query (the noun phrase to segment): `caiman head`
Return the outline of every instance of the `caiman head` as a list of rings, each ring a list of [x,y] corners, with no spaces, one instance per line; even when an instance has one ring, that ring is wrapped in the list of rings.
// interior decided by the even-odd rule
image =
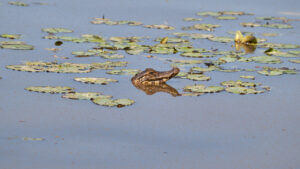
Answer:
[[[157,71],[151,68],[147,68],[147,69],[135,75],[131,80],[133,84],[138,85],[138,84],[145,85],[158,85],[163,84],[170,79],[176,76],[180,71],[180,69],[175,67],[171,69],[172,70],[161,72]]]

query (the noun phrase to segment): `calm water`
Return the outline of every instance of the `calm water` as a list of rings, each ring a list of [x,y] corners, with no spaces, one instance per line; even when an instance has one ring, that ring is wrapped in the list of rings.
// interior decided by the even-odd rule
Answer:
[[[180,27],[193,24],[181,20],[186,17],[195,17],[195,13],[201,11],[239,10],[256,14],[255,16],[284,16],[300,20],[300,0],[279,1],[275,0],[253,1],[206,1],[192,0],[188,1],[172,0],[127,0],[105,0],[69,1],[65,0],[43,1],[49,5],[32,4],[28,7],[20,7],[8,5],[6,0],[2,0],[0,6],[0,33],[22,34],[22,40],[35,46],[34,51],[17,51],[0,49],[0,85],[0,169],[50,169],[54,168],[65,169],[71,168],[86,169],[102,168],[107,169],[198,169],[202,168],[215,169],[257,169],[295,169],[300,168],[299,158],[300,154],[300,108],[299,104],[300,92],[300,75],[288,75],[272,77],[261,76],[254,72],[248,74],[256,76],[256,81],[272,87],[271,92],[258,95],[249,95],[243,96],[225,93],[211,94],[195,97],[173,97],[165,93],[159,93],[149,96],[132,86],[129,76],[114,76],[105,74],[105,70],[99,70],[86,74],[67,74],[18,72],[6,69],[6,65],[19,64],[25,61],[52,61],[82,63],[101,62],[105,60],[98,57],[76,58],[71,55],[72,51],[88,50],[96,44],[83,44],[65,43],[59,48],[63,49],[57,55],[70,57],[68,60],[53,58],[53,53],[43,49],[54,47],[54,41],[41,39],[46,33],[41,32],[41,28],[52,27],[64,27],[76,31],[69,36],[78,36],[86,33],[99,34],[105,37],[118,36],[149,36],[153,38],[170,36],[170,32],[180,32]],[[26,86],[59,85],[75,87],[77,91],[90,91],[101,92],[119,98],[130,98],[136,101],[135,105],[119,109],[98,106],[88,101],[81,101],[62,99],[59,95],[43,94],[25,91]],[[254,21],[253,16],[240,16],[237,21],[221,21],[205,17],[203,23],[215,23],[223,25],[212,34],[227,36],[226,32],[239,30],[255,32],[256,34],[273,32],[281,34],[277,37],[266,37],[270,42],[300,44],[300,22],[291,22],[295,29],[282,30],[263,28],[242,28],[237,23]],[[162,24],[167,23],[178,28],[174,31],[146,29],[141,27],[94,25],[89,23],[93,18],[103,16],[115,20],[129,20],[140,21],[146,24]],[[160,70],[169,70],[171,65],[159,60],[130,55],[120,52],[126,56],[125,60],[129,62],[128,68],[142,69],[150,67]],[[118,79],[119,83],[104,86],[79,83],[71,80],[75,77],[89,77],[106,77]],[[236,80],[245,72],[229,73],[212,72],[206,74],[212,77],[211,81],[202,83],[208,85],[215,85],[225,80]],[[213,43],[206,40],[193,41],[194,46],[208,49],[213,48],[232,50],[231,44]],[[180,91],[185,85],[200,83],[181,79],[172,79],[167,83]],[[284,63],[279,65],[300,69],[299,65],[290,63],[283,58]],[[21,137],[45,138],[45,141],[23,141]],[[257,49],[253,55],[262,55],[263,49]],[[183,59],[178,55],[160,57]],[[285,15],[281,12],[293,12],[292,16]],[[249,66],[264,66],[264,64],[253,64]],[[228,66],[242,66],[235,63]],[[38,2],[27,0],[28,3]]]

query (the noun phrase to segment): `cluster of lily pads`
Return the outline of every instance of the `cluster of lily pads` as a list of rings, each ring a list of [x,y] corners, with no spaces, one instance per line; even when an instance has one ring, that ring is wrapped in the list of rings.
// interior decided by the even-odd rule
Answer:
[[[26,90],[36,92],[45,93],[49,93],[53,94],[58,93],[64,94],[61,98],[65,98],[77,100],[90,100],[94,103],[98,105],[113,107],[115,106],[120,107],[131,105],[135,102],[134,101],[129,99],[113,99],[112,96],[106,95],[101,94],[103,93],[95,92],[76,92],[75,93],[74,88],[63,86],[31,86],[33,87],[28,87],[24,89]]]
[[[182,71],[175,77],[195,81],[208,81],[212,78],[206,75],[207,72],[215,71],[224,72],[236,72],[240,71],[249,72],[256,72],[261,75],[270,76],[274,76],[286,74],[297,74],[299,71],[293,68],[264,66],[252,69],[245,69],[237,68],[229,69],[223,67],[227,63],[240,62],[245,63],[252,62],[266,64],[279,64],[284,61],[279,57],[288,58],[295,58],[300,57],[300,51],[295,49],[300,48],[300,45],[288,44],[267,43],[265,39],[255,37],[254,34],[247,32],[228,32],[228,36],[224,37],[216,36],[210,33],[194,33],[186,32],[186,30],[193,30],[213,32],[222,25],[217,24],[199,23],[189,26],[182,27],[182,32],[172,32],[169,37],[163,37],[152,39],[148,37],[105,37],[100,35],[84,34],[79,37],[65,36],[59,36],[58,33],[72,33],[73,30],[62,28],[43,28],[42,31],[48,33],[43,39],[56,40],[57,42],[92,43],[96,44],[93,48],[86,51],[75,51],[71,54],[77,57],[99,56],[105,59],[125,59],[124,55],[118,54],[120,51],[124,51],[129,55],[138,55],[145,54],[151,58],[157,59],[168,62],[173,66],[181,67],[185,70],[189,67],[188,71]],[[96,69],[105,69],[107,74],[118,75],[134,75],[142,70],[128,68],[116,69],[127,66],[127,62],[121,61],[111,61],[94,63],[88,64],[48,62],[40,62],[28,62],[18,65],[11,65],[5,66],[9,69],[20,71],[33,72],[79,73],[88,73]],[[200,84],[184,86],[183,90],[190,93],[185,93],[182,95],[200,95],[206,93],[215,93],[223,91],[236,94],[258,94],[270,90],[270,87],[265,86],[261,86],[261,83],[239,81],[227,81],[220,83],[222,86],[207,86]],[[111,96],[102,95],[101,93],[87,92],[75,92],[73,88],[65,87],[37,87],[26,88],[26,90],[39,92],[52,93],[64,93],[63,98],[90,100],[97,104],[107,106],[118,106],[120,107],[133,104],[135,102],[128,99],[119,99],[113,100]],[[129,21],[123,20],[115,21],[103,17],[93,19],[92,24],[118,25],[141,26],[147,28],[170,30],[177,29],[169,25],[147,25],[137,21]],[[269,28],[292,28],[287,18],[265,17],[257,17],[256,20],[267,20],[267,23],[255,22],[240,24],[245,27],[254,27],[261,26]],[[234,43],[236,50],[224,51],[220,51],[217,49],[207,49],[195,47],[192,42],[199,39],[205,39],[216,42],[225,43]],[[221,20],[233,20],[242,15],[254,15],[239,11],[231,11],[209,12],[198,12],[197,15],[203,17],[212,17]],[[14,49],[31,50],[35,48],[23,42],[19,41],[0,41],[0,48]],[[104,85],[117,82],[118,80],[98,77],[83,77],[73,79],[84,83],[100,84]],[[265,48],[264,56],[246,56],[250,53],[253,53],[256,48]],[[22,36],[15,34],[2,34],[0,37],[11,39],[18,39]],[[184,21],[191,22],[202,22],[203,18],[184,18]],[[184,58],[191,58],[182,60],[171,58],[166,58],[163,56],[171,56],[178,55]],[[255,80],[255,76],[245,76],[239,78]],[[294,63],[300,63],[300,59],[290,59],[289,62]],[[263,36],[275,36],[278,34],[266,34]],[[281,21],[282,23],[273,23],[270,21]],[[286,49],[294,49],[287,52]]]

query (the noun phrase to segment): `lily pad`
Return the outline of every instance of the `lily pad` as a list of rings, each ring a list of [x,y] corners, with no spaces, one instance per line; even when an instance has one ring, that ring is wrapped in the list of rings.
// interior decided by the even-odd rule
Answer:
[[[26,137],[22,137],[22,140],[25,141],[44,141],[45,139],[44,138],[40,138]]]
[[[196,81],[208,81],[212,78],[203,74],[187,74],[185,77],[185,78]]]
[[[140,72],[140,70],[138,69],[120,69],[118,70],[113,70],[106,72],[107,74],[116,75],[134,75]]]
[[[240,78],[247,79],[255,80],[255,76],[247,75],[241,75]]]
[[[260,27],[261,25],[261,24],[249,22],[245,23],[240,23],[241,26],[246,27]]]
[[[190,22],[193,21],[202,21],[204,19],[200,18],[185,18],[182,20]]]
[[[265,48],[278,48],[287,49],[291,49],[300,48],[300,45],[290,44],[283,44],[267,43],[260,43],[262,44],[257,44],[258,47]]]
[[[276,33],[262,33],[263,36],[272,37],[278,36],[280,34]]]
[[[0,48],[10,49],[17,50],[33,50],[34,48],[35,47],[31,45],[27,45],[25,42],[17,41],[1,41],[0,44]]]
[[[186,57],[201,58],[206,58],[213,57],[216,55],[210,54],[209,55],[197,52],[185,52],[181,54],[181,56]]]
[[[209,11],[205,12],[198,12],[197,15],[202,16],[211,16],[216,17],[221,15],[221,13],[220,12],[216,12]]]
[[[103,58],[108,59],[120,59],[124,58],[124,55],[116,54],[110,55],[104,54],[99,55]]]
[[[176,28],[168,25],[162,25],[164,24],[160,25],[154,24],[156,25],[144,25],[145,28],[160,29],[170,30],[174,30]]]
[[[190,42],[188,40],[180,38],[174,38],[166,37],[167,39],[166,38],[167,41],[165,42],[172,43],[179,43]],[[158,38],[154,40],[157,41],[162,42],[162,40],[166,39],[164,38]],[[162,43],[160,44],[164,44],[166,43]]]
[[[300,57],[299,55],[293,54],[289,52],[283,52],[273,48],[270,48],[265,51],[263,52],[268,55],[273,55],[283,57]]]
[[[260,83],[250,82],[246,82],[239,80],[236,81],[230,80],[228,81],[221,82],[222,87],[223,86],[230,87],[254,87],[259,86],[262,84]]]
[[[28,4],[23,2],[17,1],[10,1],[12,2],[8,2],[8,4],[18,6],[24,6],[22,7],[30,6]]]
[[[83,82],[84,83],[97,84],[106,85],[112,82],[118,82],[118,80],[106,78],[102,78],[88,77],[82,77],[80,78],[74,78],[75,81]]]
[[[250,88],[237,86],[235,87],[227,87],[225,90],[230,93],[238,94],[242,95],[249,94],[255,94],[264,93],[264,91],[262,90],[257,90],[254,88]]]
[[[92,99],[93,103],[104,106],[115,107],[113,106],[122,107],[132,105],[134,103],[136,103],[132,100],[128,99],[118,99],[114,100],[106,98],[101,98],[97,97],[99,98],[94,98]]]
[[[123,20],[119,21],[113,21],[109,19],[105,18],[94,18],[94,20],[90,22],[93,24],[100,24],[115,25],[122,25],[126,24],[130,26],[138,26],[143,24],[142,22],[134,21],[127,21]]]
[[[63,95],[62,97],[65,98],[79,100],[89,100],[93,98],[109,99],[113,97],[112,96],[104,95],[100,94],[102,93],[92,92],[76,92],[74,93],[68,93]]]
[[[287,68],[286,67],[280,68],[267,67],[263,67],[263,70],[257,71],[260,75],[261,74],[267,76],[276,76],[284,74],[297,74],[298,72],[296,70]]]
[[[300,64],[300,59],[297,59],[293,60],[289,60],[289,62],[296,63]]]
[[[21,35],[19,34],[1,34],[0,36],[1,38],[14,39],[20,39]]]
[[[221,11],[218,13],[221,13],[223,15],[253,15],[251,14],[240,11]]]
[[[59,93],[68,93],[73,92],[74,88],[69,87],[55,86],[31,86],[33,87],[28,87],[24,89],[26,90],[35,92],[46,93],[52,93],[50,94]]]
[[[217,19],[222,20],[236,20],[237,18],[238,17],[230,16],[221,16],[217,17]]]
[[[212,37],[207,39],[209,39],[209,40],[217,42],[226,43],[231,42],[235,39],[228,37]]]
[[[210,31],[214,31],[214,29],[220,27],[220,25],[214,24],[195,24],[195,25],[187,27],[184,27],[181,29],[186,30],[201,30]]]
[[[290,25],[286,24],[281,24],[275,23],[277,24],[265,24],[261,26],[271,28],[284,29],[289,29],[294,28]]]
[[[42,31],[45,32],[53,34],[58,33],[72,33],[73,31],[69,29],[63,28],[43,28]]]
[[[270,56],[254,56],[256,57],[251,57],[252,60],[258,63],[262,63],[273,64],[283,63],[282,62],[279,58]]]
[[[210,66],[206,68],[200,67],[195,67],[191,68],[191,71],[206,72],[208,72],[216,70],[216,67],[214,66]]]
[[[218,86],[211,86],[205,87],[204,85],[198,84],[200,85],[194,85],[186,86],[184,87],[184,91],[190,92],[201,93],[215,93],[220,92],[224,90],[224,87]]]

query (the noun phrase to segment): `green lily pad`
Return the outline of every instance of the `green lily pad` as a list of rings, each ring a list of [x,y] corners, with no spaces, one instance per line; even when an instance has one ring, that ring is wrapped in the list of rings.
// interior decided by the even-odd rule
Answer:
[[[115,67],[123,67],[127,65],[127,62],[101,62],[88,64],[84,64],[66,63],[59,64],[55,62],[26,62],[25,64],[21,65],[10,65],[6,66],[6,68],[18,71],[35,72],[46,72],[65,73],[86,73],[90,72],[94,69],[112,69]]]
[[[208,11],[206,12],[198,12],[197,15],[202,16],[211,16],[216,17],[221,15],[221,13],[217,12]]]
[[[213,57],[216,55],[210,54],[209,55],[197,52],[185,52],[179,55],[185,57],[200,58],[206,58]]]
[[[217,17],[217,19],[222,20],[236,20],[237,18],[238,17],[230,16],[221,16]]]
[[[24,89],[26,90],[35,92],[46,93],[52,93],[50,94],[59,93],[68,93],[73,92],[74,88],[69,87],[55,86],[31,86],[33,87],[28,87]]]
[[[249,94],[255,94],[264,93],[264,91],[262,90],[257,90],[253,88],[251,88],[236,86],[238,87],[227,87],[225,90],[230,93],[238,94],[242,95]]]
[[[248,82],[244,82],[240,80],[235,81],[231,80],[222,82],[221,83],[222,86],[231,87],[254,87],[262,85],[260,84],[262,83]]]
[[[73,31],[69,29],[63,28],[43,28],[42,31],[45,32],[54,34],[57,33],[72,33]]]
[[[290,44],[283,44],[267,43],[260,43],[262,44],[257,44],[258,47],[265,48],[278,48],[287,49],[291,49],[300,48],[300,45]]]
[[[74,93],[68,93],[63,95],[62,97],[65,98],[77,100],[89,100],[93,98],[109,99],[113,97],[112,96],[104,95],[100,94],[102,93],[92,92],[76,92]]]
[[[263,36],[272,37],[278,36],[280,34],[276,33],[262,33]]]
[[[111,55],[103,54],[99,56],[103,57],[101,58],[110,59],[120,59],[124,58],[124,55],[116,54]]]
[[[173,63],[180,64],[186,65],[184,64],[198,64],[203,63],[203,60],[179,60],[169,59],[167,60]]]
[[[185,18],[182,20],[190,22],[193,21],[202,21],[204,19],[200,18],[193,18],[187,17],[189,18]]]
[[[223,15],[253,15],[251,14],[240,11],[221,11],[218,13],[221,13]]]
[[[275,23],[277,24],[265,24],[261,26],[271,28],[284,29],[289,29],[294,28],[290,25],[286,24],[281,24]]]
[[[287,18],[283,17],[256,17],[256,19],[261,20],[287,20]]]
[[[0,48],[10,49],[17,50],[33,50],[34,48],[35,47],[31,45],[27,45],[25,42],[17,41],[1,41],[0,44]]]
[[[235,40],[233,38],[229,37],[210,37],[212,38],[207,38],[212,41],[224,43],[232,42]]]
[[[156,25],[144,25],[145,28],[160,29],[170,30],[174,30],[176,28],[168,25],[162,25],[164,24],[159,25],[155,24]]]
[[[126,49],[126,53],[132,55],[137,55],[143,52],[144,52],[144,48],[135,48],[127,50]]]
[[[136,103],[132,100],[128,99],[118,99],[114,100],[106,98],[94,98],[92,99],[93,103],[104,106],[115,107],[113,106],[122,107],[132,105],[134,103]]]
[[[296,55],[300,55],[300,51],[289,51],[288,53]]]
[[[186,86],[184,87],[184,91],[188,92],[203,93],[215,93],[220,92],[224,90],[224,87],[218,86],[212,86],[204,87],[206,86],[199,84],[201,85],[194,85]]]
[[[180,38],[172,38],[168,37],[167,42],[168,43],[179,43],[190,42],[188,40]],[[155,41],[159,41],[159,42],[164,38],[159,38],[155,39]]]
[[[80,78],[74,78],[75,81],[83,82],[84,83],[97,84],[106,85],[112,82],[118,82],[118,80],[106,78],[102,78],[88,77],[82,77]]]
[[[138,26],[143,24],[142,22],[134,21],[128,21],[124,20],[118,21],[113,21],[109,19],[105,18],[94,18],[94,20],[90,22],[93,24],[100,24],[115,25],[124,25],[126,24],[130,26]]]
[[[18,6],[24,6],[22,7],[30,6],[28,4],[23,2],[17,1],[10,1],[12,2],[8,2],[8,4]]]
[[[289,60],[289,62],[296,63],[300,64],[300,59],[297,59],[293,60]]]
[[[247,79],[255,80],[255,76],[245,75],[241,75],[240,78]]]
[[[1,34],[0,36],[1,38],[14,39],[20,39],[21,35],[19,34]]]
[[[263,70],[257,71],[260,75],[261,74],[267,76],[276,76],[284,74],[297,74],[298,72],[296,70],[283,67],[284,68],[277,68],[267,67],[263,67]]]
[[[43,141],[46,139],[42,138],[38,138],[26,137],[22,137],[22,140],[25,141]]]
[[[210,66],[206,68],[200,67],[195,67],[191,68],[191,71],[206,72],[208,72],[216,70],[216,67],[214,66]]]
[[[45,39],[54,39],[59,40],[57,39],[64,41],[70,41],[76,43],[104,43],[105,45],[105,39],[98,35],[87,34],[83,34],[83,35],[80,36],[82,37],[78,37],[62,36],[57,36],[51,35],[42,37]]]
[[[117,70],[113,70],[106,72],[107,74],[116,75],[134,75],[140,72],[140,70],[138,69],[119,69]]]
[[[246,27],[260,27],[261,25],[261,24],[249,22],[245,23],[240,23],[241,26]]]
[[[208,81],[212,78],[203,74],[187,74],[185,78],[195,81]]]
[[[256,57],[251,57],[251,59],[255,62],[259,63],[274,64],[282,63],[282,62],[279,58],[270,56],[254,56]]]
[[[214,35],[210,34],[206,34],[192,33],[188,33],[174,32],[176,33],[171,33],[174,35],[178,37],[189,37],[193,39],[206,39],[214,37]]]
[[[270,48],[265,51],[263,52],[268,55],[273,55],[283,57],[300,57],[299,55],[293,54],[289,52],[283,52],[273,48]]]
[[[229,55],[229,56],[220,57],[218,60],[223,63],[228,63],[237,61],[239,59],[237,57],[233,57]]]
[[[195,24],[195,25],[187,27],[184,27],[181,29],[186,30],[201,30],[210,31],[214,31],[214,29],[220,27],[220,25],[214,24]]]

